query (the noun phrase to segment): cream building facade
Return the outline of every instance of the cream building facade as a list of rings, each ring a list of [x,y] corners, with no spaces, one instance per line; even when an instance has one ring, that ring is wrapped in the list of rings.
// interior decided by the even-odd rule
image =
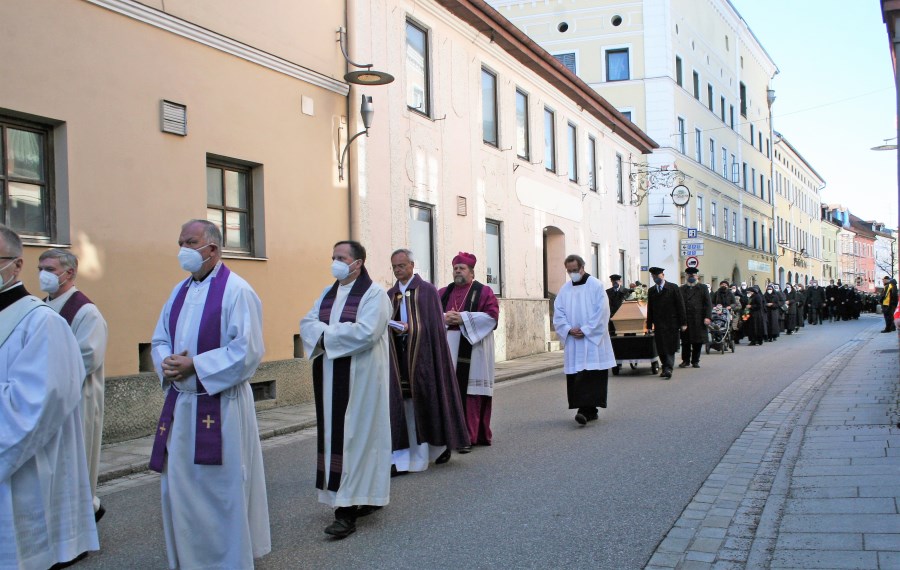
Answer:
[[[777,67],[728,0],[644,0],[629,2],[610,0],[579,0],[539,3],[517,0],[491,0],[491,4],[572,69],[661,145],[643,164],[636,156],[630,159],[629,174],[634,180],[634,201],[641,203],[641,231],[645,249],[643,265],[667,268],[669,278],[675,280],[693,254],[705,281],[765,282],[775,277],[774,202],[771,180],[773,171],[769,89]],[[692,195],[684,208],[673,204],[673,186],[684,184]],[[682,176],[674,178],[666,171],[677,170]]]
[[[496,335],[498,360],[547,350],[550,335],[548,301],[567,280],[563,262],[567,254],[579,254],[586,259],[588,271],[605,281],[608,274],[618,273],[635,280],[639,271],[639,210],[628,201],[625,162],[652,150],[656,144],[635,125],[488,5],[450,1],[383,0],[349,3],[348,30],[352,61],[371,63],[397,76],[394,82],[382,88],[353,86],[350,101],[371,95],[376,114],[368,137],[362,137],[350,148],[353,232],[368,247],[370,272],[385,285],[393,283],[389,260],[392,250],[407,246],[415,252],[417,272],[440,288],[452,281],[451,260],[461,250],[477,256],[476,279],[490,286],[500,299],[501,315]],[[355,132],[362,130],[358,115],[350,120]]]
[[[24,281],[30,292],[38,292],[37,256],[50,245],[69,248],[81,258],[78,285],[97,304],[109,324],[110,336],[107,355],[106,442],[153,429],[163,399],[149,359],[149,344],[161,308],[175,284],[186,277],[177,262],[179,225],[190,218],[212,218],[225,227],[226,263],[252,285],[263,301],[266,360],[253,382],[260,407],[307,400],[311,391],[308,364],[295,357],[299,319],[329,280],[331,244],[350,235],[348,185],[337,178],[338,149],[346,141],[347,85],[342,78],[347,68],[334,32],[346,22],[343,2],[300,3],[288,0],[194,2],[190,0],[10,0],[0,3],[0,53],[0,132],[5,160],[1,179],[3,221],[22,234],[26,242]]]
[[[821,230],[822,234],[822,271],[820,284],[827,284],[832,280],[840,279],[842,274],[841,267],[842,258],[841,253],[841,235],[842,229],[840,225],[835,223],[826,217],[827,206],[822,206]]]
[[[776,131],[774,149],[774,173],[777,259],[776,282],[783,286],[787,283],[807,285],[812,278],[822,281],[825,276],[825,260],[828,252],[823,248],[823,234],[821,209],[822,205],[821,192],[825,185],[825,181],[791,143],[787,138]]]

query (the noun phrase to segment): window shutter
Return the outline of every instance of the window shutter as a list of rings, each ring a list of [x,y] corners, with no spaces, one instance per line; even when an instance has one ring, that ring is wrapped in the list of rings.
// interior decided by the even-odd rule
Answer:
[[[186,113],[186,106],[181,104],[165,100],[161,101],[161,131],[182,136],[186,136],[187,132]]]
[[[576,64],[575,53],[566,53],[562,54],[554,55],[555,58],[566,67],[574,74],[577,74],[576,69]]]

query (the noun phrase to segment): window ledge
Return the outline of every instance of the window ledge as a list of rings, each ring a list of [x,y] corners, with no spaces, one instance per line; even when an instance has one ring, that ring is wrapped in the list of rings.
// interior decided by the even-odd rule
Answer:
[[[223,259],[245,260],[252,261],[268,261],[268,257],[257,257],[249,256],[234,254],[223,253],[221,257]]]
[[[29,238],[22,238],[22,243],[23,247],[30,247],[51,248],[68,249],[72,247],[72,244],[57,244],[49,242],[41,241],[37,241],[31,240],[27,241],[25,240]]]

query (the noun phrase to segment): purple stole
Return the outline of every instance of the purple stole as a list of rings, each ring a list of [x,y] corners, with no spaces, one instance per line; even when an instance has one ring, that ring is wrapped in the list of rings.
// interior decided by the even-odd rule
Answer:
[[[82,307],[89,304],[93,304],[89,298],[80,291],[75,291],[66,302],[61,309],[59,314],[65,319],[70,326],[71,326],[75,316]]]
[[[324,428],[322,421],[318,421],[317,438],[317,460],[316,489],[325,490],[325,470],[327,465],[329,472],[327,490],[336,492],[341,484],[345,417],[349,401],[351,357],[336,358],[333,363],[331,431],[331,458],[325,458]],[[364,267],[353,285],[341,313],[340,322],[356,322],[357,312],[362,298],[371,286],[372,281]],[[313,363],[313,381],[317,418],[324,418],[323,384],[324,380],[324,355],[319,355]],[[328,325],[339,285],[337,280],[320,302],[319,320]]]
[[[205,390],[198,376],[197,381],[198,387],[195,438],[194,464],[203,465],[222,465],[222,446],[220,394],[213,395],[205,394]],[[200,321],[197,344],[197,355],[221,347],[221,322],[223,297],[230,270],[223,264],[216,275],[212,277]],[[174,421],[174,410],[176,401],[180,392],[176,390],[173,383],[168,390],[156,432],[149,468],[161,473],[167,452],[166,448],[169,432]],[[192,278],[188,278],[182,285],[173,302],[169,317],[169,333],[171,345],[174,349],[177,323]]]

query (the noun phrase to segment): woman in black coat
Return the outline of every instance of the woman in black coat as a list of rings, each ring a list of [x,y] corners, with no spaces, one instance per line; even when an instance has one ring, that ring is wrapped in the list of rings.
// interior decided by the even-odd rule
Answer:
[[[788,309],[784,319],[785,325],[785,331],[787,335],[791,335],[797,328],[799,303],[798,302],[798,292],[793,290],[790,284],[787,284],[783,292]]]
[[[747,318],[743,321],[742,328],[742,333],[750,340],[750,346],[761,345],[764,339],[764,325],[765,313],[762,301],[763,299],[758,287],[752,286],[746,290],[747,302],[744,309],[744,314]]]
[[[776,341],[780,332],[780,318],[782,301],[779,293],[775,291],[773,286],[769,284],[763,297],[763,303],[764,307],[767,312],[766,317],[767,332],[766,341]]]

